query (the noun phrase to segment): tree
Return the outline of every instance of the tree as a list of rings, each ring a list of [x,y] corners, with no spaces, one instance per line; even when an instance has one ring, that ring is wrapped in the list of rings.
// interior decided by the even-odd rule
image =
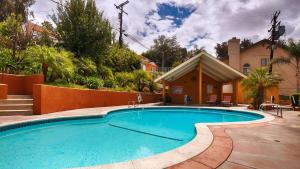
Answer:
[[[105,59],[104,64],[105,65],[111,68],[113,72],[131,72],[133,71],[141,68],[141,56],[138,55],[134,52],[127,48],[119,48],[117,44],[115,44],[109,49],[109,53]]]
[[[253,45],[253,42],[249,39],[243,39],[240,44],[240,49],[242,50],[247,48]]]
[[[215,47],[217,58],[220,60],[228,59],[228,43],[226,42],[222,42],[221,44],[217,43],[217,45]]]
[[[112,30],[109,21],[103,17],[103,12],[98,11],[94,0],[71,0],[66,2],[62,5],[57,6],[58,11],[57,15],[52,16],[53,21],[57,24],[57,32],[58,32],[62,41],[62,46],[74,53],[76,57],[92,57],[95,62],[96,62],[97,66],[103,59],[108,50],[112,40]]]
[[[22,17],[19,15],[12,14],[6,18],[5,21],[1,22],[0,23],[0,46],[11,49],[12,51],[12,57],[16,58],[16,53],[21,50],[25,49],[31,40],[31,36],[27,35],[22,28]]]
[[[74,58],[73,61],[75,68],[76,75],[77,74],[84,76],[96,76],[97,74],[97,67],[94,61],[93,61],[89,58],[78,58],[80,59]]]
[[[268,69],[264,68],[258,68],[248,74],[247,78],[242,81],[242,85],[246,91],[248,95],[248,97],[252,99],[253,102],[252,103],[255,109],[258,109],[261,103],[262,104],[263,103],[265,96],[266,90],[271,87],[278,85],[281,80],[278,76],[271,74],[268,73]]]
[[[133,84],[134,78],[132,73],[124,72],[118,72],[115,74],[115,78],[118,86],[124,88],[132,88]]]
[[[4,48],[0,48],[0,70],[1,72],[10,73],[14,72],[16,70],[17,64],[13,58],[11,57],[12,53],[10,49]]]
[[[46,81],[54,81],[57,79],[70,80],[74,73],[74,67],[72,61],[72,55],[71,53],[61,49],[61,50],[56,49],[52,47],[42,46],[31,46],[33,47],[28,47],[24,52],[23,50],[22,54],[25,59],[29,64],[30,65],[26,68],[28,69],[32,69],[39,72],[34,72],[37,73],[42,72]]]
[[[0,3],[1,8],[0,13],[0,22],[3,21],[9,16],[13,13],[17,16],[20,15],[22,18],[22,22],[26,20],[29,13],[28,8],[35,3],[35,0],[1,0]]]
[[[50,22],[46,21],[45,20],[42,24],[43,31],[42,32],[38,34],[38,36],[36,40],[37,44],[42,46],[46,45],[45,46],[53,47],[54,46],[54,42],[53,37],[57,35],[55,35],[55,30],[53,26]]]
[[[296,42],[292,39],[290,39],[288,40],[287,49],[290,55],[290,57],[294,58],[296,61],[296,70],[297,86],[297,91],[299,94],[300,90],[300,84],[299,80],[300,72],[299,64],[300,60],[300,41]]]
[[[188,58],[187,56],[188,59],[204,51],[206,51],[204,46],[203,46],[199,48],[198,47],[197,45],[194,45],[194,48],[192,50],[188,51]]]
[[[277,42],[277,45],[288,51],[289,55],[289,57],[281,57],[273,58],[273,61],[272,59],[271,64],[288,64],[295,69],[296,83],[297,93],[299,93],[300,91],[300,83],[299,79],[300,73],[300,52],[300,41],[296,42],[292,39],[289,39],[287,43],[285,41],[281,40]],[[295,64],[292,62],[291,61],[292,58],[294,58],[296,62],[296,64]]]
[[[133,73],[133,81],[136,86],[137,91],[138,91],[142,92],[144,87],[148,85],[151,80],[151,76],[146,72],[142,70],[135,70]]]
[[[228,57],[228,43],[226,42],[222,42],[221,44],[217,43],[217,45],[215,47],[217,58],[220,60],[228,59],[229,55]],[[240,44],[240,49],[242,50],[247,48],[251,46],[252,44],[253,46],[253,42],[249,39],[243,39]]]
[[[186,48],[182,48],[177,41],[176,36],[169,38],[163,35],[161,35],[156,39],[154,39],[154,45],[150,48],[151,49],[142,54],[144,55],[144,56],[153,61],[160,66],[162,66],[162,59],[164,56],[164,62],[165,60],[164,66],[166,67],[170,67],[177,61],[183,61],[188,57]]]

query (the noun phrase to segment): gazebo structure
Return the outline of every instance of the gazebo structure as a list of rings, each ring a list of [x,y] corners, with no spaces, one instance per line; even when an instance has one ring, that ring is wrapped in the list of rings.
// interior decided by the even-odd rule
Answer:
[[[165,98],[167,94],[171,99],[171,103],[178,104],[184,104],[184,96],[187,95],[191,98],[191,104],[204,104],[211,94],[218,96],[218,100],[222,100],[224,95],[230,95],[232,103],[238,103],[239,94],[243,93],[239,84],[240,80],[246,77],[245,75],[225,64],[206,52],[202,52],[195,56],[176,67],[155,80],[157,82],[161,82],[163,86],[162,94],[163,92],[163,98]]]

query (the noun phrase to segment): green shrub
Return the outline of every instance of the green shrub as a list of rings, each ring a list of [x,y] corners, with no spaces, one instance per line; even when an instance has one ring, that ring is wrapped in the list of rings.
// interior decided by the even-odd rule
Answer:
[[[109,79],[104,79],[104,87],[110,88],[114,88],[116,85],[116,80],[113,78],[107,78]]]
[[[96,76],[97,74],[97,67],[95,63],[92,59],[86,57],[84,58],[78,58],[80,59],[75,58],[74,57],[73,62],[75,66],[75,71],[76,73],[81,75],[84,76]]]
[[[6,72],[8,73],[15,70],[16,66],[17,66],[15,61],[12,57],[12,53],[10,49],[4,48],[0,48],[0,71],[2,72]]]
[[[133,86],[134,77],[132,73],[124,72],[119,72],[115,74],[115,78],[118,86],[123,88],[125,87],[129,87]]]
[[[82,89],[87,89],[85,88],[87,87],[83,86],[77,84],[66,82],[51,82],[46,84],[55,86],[64,87],[73,88]]]
[[[86,77],[76,74],[73,79],[73,82],[79,85],[85,85],[86,79]]]
[[[112,68],[113,72],[130,72],[141,68],[141,64],[142,58],[134,52],[130,50],[127,48],[119,48],[119,46],[115,45],[113,45],[110,49],[108,56],[105,58],[104,63],[107,66]]]
[[[158,83],[156,83],[152,80],[150,80],[149,85],[148,83],[150,92],[154,92],[154,91],[159,89],[159,87]]]
[[[33,47],[28,47],[26,50],[22,51],[20,55],[24,58],[24,61],[29,64],[25,67],[27,71],[31,71],[31,68],[38,68],[40,69],[38,73],[42,72],[46,81],[53,82],[59,79],[63,80],[64,81],[70,81],[74,74],[74,66],[72,61],[73,55],[73,54],[65,50],[61,49],[57,49],[52,47],[42,46],[31,46]],[[32,73],[36,73],[38,72],[34,72]]]
[[[144,87],[149,85],[149,84],[151,80],[151,76],[149,75],[150,74],[142,70],[135,70],[133,73],[133,79],[135,86],[138,91],[142,92]]]
[[[100,65],[97,67],[98,75],[102,77],[102,79],[109,79],[113,78],[113,73],[112,69],[108,67],[103,65]]]
[[[100,79],[96,77],[87,77],[85,81],[85,86],[89,88],[90,89],[98,89],[102,87],[103,87],[104,83],[103,80]]]

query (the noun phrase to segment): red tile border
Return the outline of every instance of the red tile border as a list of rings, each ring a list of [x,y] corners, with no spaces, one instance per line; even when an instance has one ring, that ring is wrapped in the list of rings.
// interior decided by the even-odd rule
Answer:
[[[233,149],[233,142],[231,138],[225,132],[226,128],[232,128],[253,127],[257,127],[261,126],[272,125],[268,122],[263,122],[261,123],[248,124],[226,125],[212,125],[208,126],[214,136],[212,144],[203,152],[196,156],[186,161],[180,163],[171,167],[168,168],[171,169],[214,169],[222,165],[227,160],[231,153]],[[277,118],[272,121],[275,122],[282,122],[282,120]]]
[[[168,168],[171,169],[211,169],[216,168],[222,164],[224,162],[225,162],[231,153],[233,148],[233,143],[231,138],[225,133],[225,129],[224,127],[216,126],[209,126],[210,129],[213,134],[214,138],[212,144],[205,151],[194,157],[188,160],[178,164]]]

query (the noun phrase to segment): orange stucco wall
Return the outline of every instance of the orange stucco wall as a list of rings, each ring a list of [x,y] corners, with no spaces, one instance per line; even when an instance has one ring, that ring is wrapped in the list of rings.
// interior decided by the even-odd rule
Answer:
[[[45,114],[60,111],[83,108],[95,107],[114,106],[123,105],[127,105],[129,100],[133,101],[133,100],[137,101],[137,92],[128,92],[106,91],[100,90],[78,89],[74,89],[44,85],[34,85],[33,95],[34,101],[34,114]],[[143,103],[158,102],[162,95],[158,94],[146,93],[142,93]]]
[[[0,76],[0,83],[5,84],[7,84],[8,90],[8,94],[11,95],[32,95],[33,91],[33,85],[36,84],[43,84],[44,82],[44,80],[43,75],[32,75],[26,76],[28,75],[23,75],[5,74],[1,73]]]
[[[7,85],[5,84],[0,84],[0,100],[3,99],[7,99]]]
[[[194,104],[198,104],[199,102],[199,95],[198,97],[199,89],[199,83],[198,70],[193,70],[180,78],[172,82],[168,82],[168,86],[169,90],[168,93],[171,98],[171,102],[174,104],[183,104],[184,102],[184,95],[188,95],[192,98],[191,103]],[[217,94],[220,99],[221,93],[221,88],[222,84],[216,81],[205,74],[202,74],[202,94],[203,102],[205,102],[208,98],[207,89],[207,85],[212,85],[213,87],[213,94]],[[173,94],[172,91],[172,87],[174,87],[175,86],[182,86],[183,90],[182,94]]]

